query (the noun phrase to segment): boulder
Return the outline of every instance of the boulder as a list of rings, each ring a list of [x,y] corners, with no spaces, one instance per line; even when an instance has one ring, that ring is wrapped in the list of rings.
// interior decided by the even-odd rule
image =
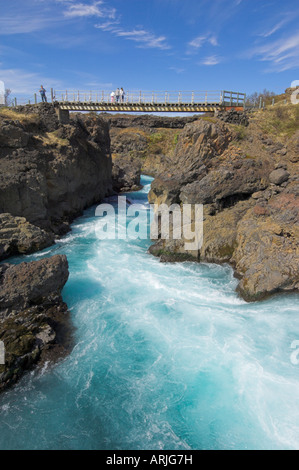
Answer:
[[[247,113],[242,111],[237,111],[233,109],[230,109],[232,110],[219,112],[217,115],[218,119],[219,119],[225,122],[240,125],[247,126],[249,125],[249,121]]]
[[[238,224],[237,228],[236,245],[232,259],[236,270],[241,279],[238,290],[247,301],[257,300],[278,292],[295,290],[299,288],[299,206],[293,195],[280,194],[271,199],[262,214],[256,212],[254,207],[250,209]]]
[[[290,175],[284,168],[280,168],[276,169],[270,173],[269,178],[270,182],[276,185],[280,185],[288,180]]]
[[[32,305],[42,304],[44,300],[50,296],[60,295],[61,290],[67,281],[68,277],[68,263],[65,255],[57,255],[52,257],[29,263],[25,262],[16,265],[4,264],[0,265],[0,318],[10,316],[18,313],[20,309],[25,309]]]

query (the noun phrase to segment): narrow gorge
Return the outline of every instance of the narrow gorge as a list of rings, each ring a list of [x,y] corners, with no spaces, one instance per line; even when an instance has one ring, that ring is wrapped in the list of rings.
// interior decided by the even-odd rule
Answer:
[[[149,252],[165,262],[184,260],[207,263],[230,264],[239,280],[237,291],[247,301],[261,300],[274,293],[299,291],[299,222],[298,213],[299,177],[298,173],[299,157],[298,112],[297,107],[281,111],[280,121],[288,121],[291,125],[279,134],[275,132],[273,111],[246,115],[234,111],[215,116],[170,117],[81,114],[72,114],[70,124],[59,124],[54,108],[49,104],[0,110],[0,261],[0,339],[6,343],[6,365],[0,365],[0,388],[4,388],[16,382],[24,371],[39,363],[67,354],[72,343],[68,308],[61,295],[68,278],[68,260],[61,254],[38,261],[23,262],[19,255],[27,255],[51,246],[70,230],[70,224],[86,209],[112,195],[140,189],[140,174],[154,176],[148,202],[156,204],[204,204],[204,240],[202,248],[195,252],[185,252],[182,240],[157,240],[149,248]],[[11,256],[16,261],[9,263]]]

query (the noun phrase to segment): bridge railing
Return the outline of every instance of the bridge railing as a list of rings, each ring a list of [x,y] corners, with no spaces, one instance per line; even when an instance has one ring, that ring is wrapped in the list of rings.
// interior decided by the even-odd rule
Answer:
[[[223,104],[228,107],[245,107],[246,98],[246,94],[244,93],[228,91],[223,91]]]
[[[163,92],[157,91],[125,91],[123,100],[119,99],[119,102],[137,104],[148,103],[157,104],[194,104],[198,103],[202,104],[223,103],[223,91],[167,91]],[[66,90],[52,90],[51,94],[52,101],[62,102],[83,103],[107,103],[116,102],[116,96],[112,97],[110,91],[88,91]]]
[[[36,104],[42,101],[40,97],[35,92],[35,94],[29,97],[25,98],[16,97],[9,100],[9,106],[13,106],[12,107],[25,105]]]

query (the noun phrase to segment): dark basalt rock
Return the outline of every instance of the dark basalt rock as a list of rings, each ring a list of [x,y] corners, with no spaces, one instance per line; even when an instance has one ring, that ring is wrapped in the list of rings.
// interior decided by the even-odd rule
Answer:
[[[200,249],[192,253],[186,251],[182,242],[170,239],[156,241],[149,251],[165,261],[177,258],[180,253],[203,261],[220,263],[229,262],[234,267],[236,276],[241,280],[237,291],[247,300],[259,300],[276,292],[299,290],[299,241],[298,169],[287,162],[274,159],[273,152],[270,157],[266,149],[261,155],[266,142],[262,134],[259,139],[247,130],[242,139],[246,139],[246,148],[251,147],[252,156],[242,153],[239,142],[234,141],[235,129],[231,123],[241,125],[243,117],[235,112],[230,112],[213,122],[199,121],[186,125],[180,134],[174,154],[166,170],[162,170],[153,183],[149,195],[149,201],[153,204],[204,204],[203,243]],[[283,151],[285,160],[288,155],[291,163],[295,163],[294,153]],[[269,146],[273,144],[272,139],[268,139]],[[294,145],[295,136],[289,145]]]
[[[9,213],[15,217],[25,217],[28,222],[49,232],[52,237],[54,232],[59,235],[64,234],[68,229],[68,224],[86,208],[100,201],[112,192],[112,165],[110,151],[110,143],[109,128],[106,122],[97,117],[82,116],[74,118],[69,125],[60,125],[57,120],[54,107],[46,103],[38,106],[21,107],[14,110],[15,114],[19,113],[21,119],[7,123],[7,118],[1,120],[0,113],[0,213]]]
[[[104,119],[108,121],[111,128],[115,127],[120,128],[128,128],[132,127],[157,129],[158,128],[183,129],[187,123],[191,123],[197,120],[198,116],[196,115],[188,117],[170,117],[166,116],[146,115],[135,116],[123,114],[112,115],[108,113],[100,114]]]
[[[29,263],[22,263],[18,265],[2,264],[0,268],[0,340],[4,342],[5,352],[5,364],[0,366],[0,391],[15,383],[26,371],[35,365],[49,359],[60,357],[68,351],[71,344],[70,336],[69,315],[66,304],[62,301],[61,291],[68,278],[68,263],[65,255],[57,255],[52,257]]]
[[[220,111],[217,115],[218,119],[225,122],[240,125],[246,126],[246,128],[249,124],[249,119],[247,113],[243,111],[237,111],[233,109],[232,109],[228,111]]]
[[[51,245],[55,238],[53,232],[52,234],[43,230],[38,227],[31,224],[23,217],[15,217],[8,213],[2,213],[0,216],[0,260],[4,259],[17,254],[28,254],[45,248]]]

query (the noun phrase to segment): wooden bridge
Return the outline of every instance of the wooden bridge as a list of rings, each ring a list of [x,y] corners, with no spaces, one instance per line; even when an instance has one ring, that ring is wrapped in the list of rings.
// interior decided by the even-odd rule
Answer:
[[[110,92],[104,91],[58,91],[51,89],[51,100],[57,111],[62,122],[68,121],[69,117],[69,111],[102,112],[133,112],[148,113],[159,112],[193,113],[214,112],[221,109],[227,110],[231,109],[244,110],[246,98],[246,93],[227,91],[201,91],[181,92],[170,91],[160,92],[126,91],[123,97],[112,96]]]

